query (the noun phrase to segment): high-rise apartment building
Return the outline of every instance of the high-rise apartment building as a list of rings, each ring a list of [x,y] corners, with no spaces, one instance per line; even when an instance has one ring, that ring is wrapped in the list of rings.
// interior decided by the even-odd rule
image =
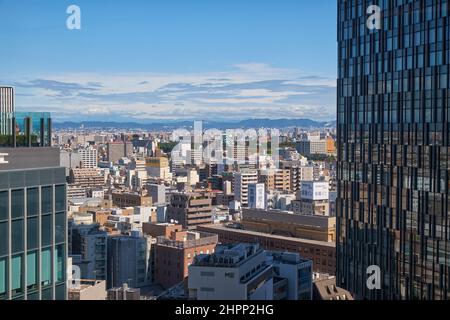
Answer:
[[[338,0],[338,31],[339,53],[338,82],[338,188],[337,211],[338,224],[337,251],[337,285],[355,293],[357,297],[369,299],[448,299],[450,290],[450,243],[448,235],[450,150],[449,145],[450,97],[449,91],[450,27],[447,1],[437,0],[382,1]],[[381,290],[370,290],[367,285],[368,266],[379,266]],[[379,5],[381,20],[366,13],[371,5]]]
[[[117,141],[115,142],[109,142],[107,145],[107,161],[115,163],[124,157],[130,157],[133,153],[133,145],[131,142]]]
[[[89,148],[83,149],[79,151],[82,157],[82,163],[83,168],[88,168],[92,169],[97,168],[98,162],[98,153],[97,149],[90,147]]]
[[[234,174],[234,184],[235,200],[239,201],[243,206],[248,206],[248,185],[254,183],[258,183],[258,172],[255,170],[244,170]]]
[[[16,130],[4,131],[4,123],[1,124],[1,132],[5,132],[0,147],[0,300],[63,300],[67,298],[66,287],[66,264],[67,258],[66,241],[66,192],[65,169],[59,166],[59,149],[51,148],[51,121],[48,114],[43,113],[40,118],[32,118],[24,114],[14,114],[6,128],[21,128],[25,125],[24,135],[19,137]],[[37,121],[37,125],[30,126]],[[39,114],[29,114],[34,116]]]

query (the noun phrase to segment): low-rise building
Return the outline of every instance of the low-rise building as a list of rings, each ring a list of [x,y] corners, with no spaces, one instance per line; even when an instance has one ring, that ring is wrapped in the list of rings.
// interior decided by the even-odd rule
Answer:
[[[198,231],[213,233],[218,235],[219,242],[223,244],[242,243],[259,243],[265,249],[271,251],[284,251],[298,253],[302,257],[313,261],[313,271],[334,275],[336,271],[336,251],[334,242],[319,241],[275,235],[264,233],[240,229],[233,226],[219,225],[200,226]]]
[[[184,280],[188,275],[188,267],[196,256],[200,254],[206,254],[213,253],[218,242],[218,237],[214,234],[202,232],[182,231],[174,231],[168,236],[162,236],[158,237],[155,249],[155,282],[167,289]]]
[[[107,296],[106,287],[106,280],[85,280],[83,279],[79,281],[76,281],[74,286],[68,288],[68,300],[106,300]]]
[[[198,256],[189,268],[189,276],[188,280],[189,296],[191,299],[202,300],[273,300],[273,266],[267,263],[266,252],[257,244],[238,244],[236,245],[221,246],[212,254]]]

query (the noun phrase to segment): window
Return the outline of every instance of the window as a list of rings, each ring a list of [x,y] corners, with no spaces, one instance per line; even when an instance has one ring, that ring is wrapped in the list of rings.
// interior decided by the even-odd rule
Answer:
[[[204,287],[200,288],[200,291],[205,292],[215,292],[215,289],[213,288],[209,288]]]
[[[27,219],[27,248],[28,250],[32,249],[36,249],[38,246],[38,237],[39,233],[38,226],[38,218],[36,217],[32,217]]]
[[[27,190],[27,215],[30,216],[34,216],[39,214],[39,200],[38,189],[36,188],[32,188]]]
[[[23,281],[24,277],[23,272],[23,260],[22,255],[16,255],[18,256],[14,256],[11,260],[11,275],[12,277],[11,288],[13,292],[13,297],[19,295],[23,292]]]
[[[47,246],[51,245],[52,241],[52,216],[50,215],[45,215],[47,216],[42,216],[41,226],[42,238],[42,246]]]
[[[53,197],[52,191],[52,187],[43,187],[41,190],[41,206],[42,214],[51,213],[52,213],[53,209],[52,199]]]
[[[1,260],[0,258],[0,300],[1,300],[3,295],[6,295],[7,287],[7,269],[6,258],[2,258]]]
[[[24,224],[23,220],[13,220],[11,224],[11,238],[12,253],[15,253],[20,252],[24,250]]]
[[[1,192],[0,193],[0,221],[3,220],[7,220],[8,218],[9,202],[9,198],[8,191],[3,191]]]
[[[56,281],[59,282],[64,282],[65,280],[65,265],[64,261],[65,257],[64,250],[64,245],[58,245],[55,250],[54,259],[55,259],[54,264],[54,268],[56,275]]]
[[[60,185],[55,187],[55,211],[64,211],[66,210],[66,206],[65,202],[66,196],[65,187],[64,185]]]
[[[214,272],[210,272],[204,271],[205,272],[201,272],[200,275],[203,277],[214,277],[215,275],[215,273]]]
[[[51,278],[51,248],[46,248],[48,249],[44,249],[41,253],[41,282],[43,286],[47,286],[51,284],[52,283]]]
[[[4,223],[0,223],[0,257],[8,254],[9,235],[8,228],[8,223],[6,222],[2,222]]]
[[[235,274],[231,272],[226,272],[225,275],[226,278],[234,278],[235,276]]]
[[[13,190],[11,193],[11,215],[12,219],[16,218],[20,218],[23,217],[24,213],[24,191],[22,190]]]
[[[37,289],[37,278],[38,273],[37,256],[37,252],[32,252],[27,254],[27,285],[28,291],[35,289]]]
[[[65,213],[57,213],[55,216],[55,241],[56,243],[60,243],[65,241],[66,225]]]

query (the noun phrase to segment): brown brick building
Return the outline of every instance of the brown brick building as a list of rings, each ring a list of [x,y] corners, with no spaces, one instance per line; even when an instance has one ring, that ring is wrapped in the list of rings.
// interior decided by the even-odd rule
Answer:
[[[150,206],[152,205],[152,198],[147,196],[143,196],[138,194],[130,193],[112,193],[112,201],[115,206],[123,208],[124,207]]]
[[[241,222],[245,229],[253,231],[277,235],[329,242],[334,242],[336,234],[336,217],[318,216],[305,216],[281,211],[273,210],[268,211],[257,209],[243,209]]]
[[[218,235],[203,232],[181,231],[176,231],[171,233],[170,237],[163,236],[157,237],[157,243],[155,247],[155,283],[162,285],[166,289],[171,287],[183,281],[188,275],[188,268],[196,255],[213,253],[218,242]]]
[[[331,242],[319,241],[288,237],[273,235],[264,233],[232,228],[222,225],[198,226],[198,230],[210,233],[217,234],[219,238],[219,242],[224,244],[235,243],[259,243],[265,250],[280,251],[285,251],[299,253],[302,257],[313,261],[313,271],[333,275],[336,273],[336,266],[335,243]]]

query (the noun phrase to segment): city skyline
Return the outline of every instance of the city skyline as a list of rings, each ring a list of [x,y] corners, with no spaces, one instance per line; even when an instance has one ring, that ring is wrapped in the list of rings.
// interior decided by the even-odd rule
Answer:
[[[309,118],[314,120],[329,121],[335,118],[336,63],[335,38],[336,3],[326,1],[285,1],[282,7],[266,0],[255,5],[248,1],[228,1],[224,3],[199,2],[185,5],[179,1],[163,2],[134,1],[131,7],[121,2],[107,7],[83,0],[75,3],[81,10],[81,30],[66,29],[67,7],[73,3],[64,0],[56,5],[47,1],[0,1],[0,27],[5,31],[0,38],[11,45],[0,53],[1,84],[11,84],[17,88],[16,103],[17,109],[27,111],[40,110],[51,111],[55,122],[95,120],[109,121],[200,120],[237,120],[255,118]]]

